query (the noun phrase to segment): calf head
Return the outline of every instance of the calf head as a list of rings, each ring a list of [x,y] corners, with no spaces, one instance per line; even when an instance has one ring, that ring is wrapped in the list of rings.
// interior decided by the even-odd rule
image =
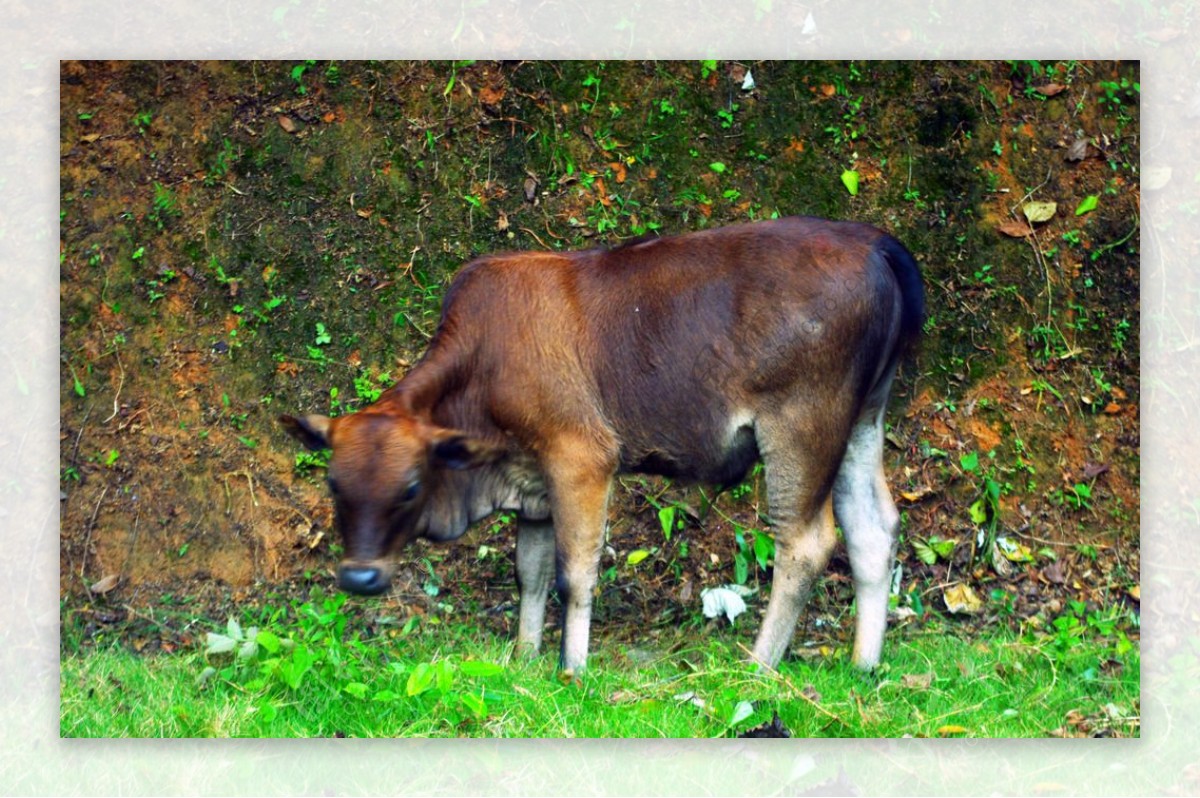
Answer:
[[[393,555],[419,534],[419,522],[441,469],[468,469],[493,461],[498,451],[481,441],[398,412],[375,412],[370,409],[334,419],[315,414],[299,417],[284,415],[279,419],[288,432],[311,450],[332,449],[326,480],[334,501],[336,523],[343,542],[344,555],[338,569],[338,586],[348,592],[364,595],[379,594],[388,588],[394,568]]]

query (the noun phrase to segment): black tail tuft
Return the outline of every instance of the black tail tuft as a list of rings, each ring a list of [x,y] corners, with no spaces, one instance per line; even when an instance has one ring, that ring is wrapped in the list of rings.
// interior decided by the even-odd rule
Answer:
[[[900,288],[902,300],[902,309],[900,335],[897,349],[903,355],[907,355],[914,350],[922,332],[925,320],[925,309],[924,290],[920,270],[910,252],[896,239],[889,235],[884,235],[876,245],[876,251],[880,253],[889,264]]]

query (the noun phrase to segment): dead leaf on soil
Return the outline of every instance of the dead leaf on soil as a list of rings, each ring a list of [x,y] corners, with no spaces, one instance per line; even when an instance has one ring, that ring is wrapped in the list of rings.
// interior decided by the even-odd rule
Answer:
[[[1034,556],[1028,546],[1003,536],[996,538],[996,543],[997,547],[1004,557],[1013,562],[1031,562]]]
[[[971,614],[979,612],[982,608],[983,603],[973,589],[965,583],[961,583],[944,588],[943,597],[948,610],[953,613],[960,614]]]
[[[1041,574],[1047,581],[1053,584],[1058,585],[1064,584],[1066,580],[1063,564],[1057,560],[1042,570]]]
[[[89,591],[96,595],[102,595],[107,593],[114,589],[119,584],[121,577],[115,573],[102,578],[89,587]]]
[[[1069,161],[1080,161],[1086,158],[1087,154],[1088,140],[1085,138],[1077,138],[1069,147],[1065,157]]]
[[[506,91],[504,87],[493,88],[488,86],[480,87],[479,94],[479,100],[483,105],[492,106],[496,106],[505,98]]]
[[[1035,87],[1035,91],[1047,97],[1052,97],[1060,93],[1066,89],[1065,85],[1054,83],[1049,83],[1044,85]]]
[[[911,490],[902,490],[899,492],[901,497],[907,502],[914,503],[934,493],[933,488],[928,486],[921,486]]]
[[[289,116],[285,115],[279,115],[277,119],[280,126],[284,131],[290,134],[295,134],[300,129],[298,124]]]
[[[1053,217],[1057,209],[1056,202],[1029,201],[1021,207],[1026,218],[1031,224],[1043,222],[1047,221]]]
[[[1029,224],[1015,219],[1010,219],[999,224],[997,228],[1000,232],[1008,236],[1016,238],[1022,238],[1031,235],[1033,231]]]

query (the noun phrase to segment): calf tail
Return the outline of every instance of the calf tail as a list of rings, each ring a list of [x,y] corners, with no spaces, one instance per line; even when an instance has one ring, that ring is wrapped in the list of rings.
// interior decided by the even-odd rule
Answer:
[[[924,290],[920,270],[910,252],[896,239],[889,235],[883,235],[876,245],[876,251],[888,263],[897,282],[901,296],[901,314],[899,335],[897,343],[895,357],[899,359],[913,353],[921,336],[925,320],[925,309]]]

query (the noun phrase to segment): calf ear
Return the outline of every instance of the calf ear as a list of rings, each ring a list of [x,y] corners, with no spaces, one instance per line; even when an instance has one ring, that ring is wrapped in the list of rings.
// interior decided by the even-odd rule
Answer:
[[[447,468],[455,470],[462,470],[478,467],[495,461],[502,453],[500,449],[482,440],[457,433],[449,433],[436,439],[431,444],[431,464],[436,468]]]
[[[331,448],[328,439],[330,418],[319,415],[308,415],[298,418],[287,414],[279,416],[279,421],[290,434],[308,448],[312,450]]]

